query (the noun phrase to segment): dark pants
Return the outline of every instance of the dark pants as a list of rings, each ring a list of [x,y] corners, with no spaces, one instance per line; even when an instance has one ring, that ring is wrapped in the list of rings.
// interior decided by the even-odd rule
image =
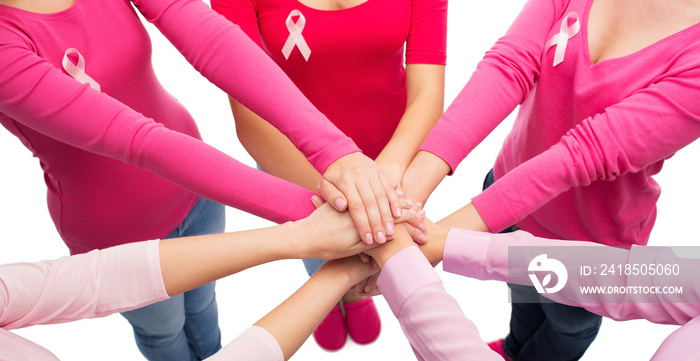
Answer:
[[[534,287],[508,284],[513,302],[510,323],[510,332],[503,342],[504,352],[515,361],[565,361],[578,360],[596,337],[603,318],[582,308],[569,306],[552,302],[538,294]],[[490,171],[484,182],[484,189],[494,183],[493,171]],[[517,229],[514,225],[500,233],[507,233]],[[527,300],[527,303],[516,303],[517,300]]]

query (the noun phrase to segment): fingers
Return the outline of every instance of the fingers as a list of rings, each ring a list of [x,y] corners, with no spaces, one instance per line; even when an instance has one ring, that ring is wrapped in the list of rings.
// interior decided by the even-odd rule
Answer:
[[[400,211],[400,203],[391,184],[387,177],[387,182],[372,180],[370,183],[375,196],[379,211],[380,214],[381,224],[386,232],[386,237],[392,237],[394,234],[393,214],[389,199],[389,193],[392,193],[396,199],[397,209],[396,211]],[[388,186],[388,189],[384,188]]]
[[[316,186],[318,193],[332,205],[336,210],[341,212],[345,210],[348,202],[343,192],[340,191],[336,186],[324,179]]]
[[[415,243],[419,244],[420,245],[426,244],[428,241],[427,237],[424,233],[424,231],[422,231],[418,228],[417,228],[410,225],[406,227],[408,233]]]
[[[321,198],[316,195],[314,195],[311,197],[311,201],[315,208],[319,208],[321,206],[325,203]],[[317,188],[318,190],[318,185]]]
[[[367,278],[359,283],[355,287],[355,291],[358,295],[367,297],[374,296],[382,294],[381,293],[377,286],[377,281],[380,274],[379,272]]]
[[[390,219],[393,223],[393,217],[400,217],[402,212],[401,211],[401,205],[399,201],[399,196],[397,193],[398,184],[390,181],[389,177],[385,174],[380,174],[380,179],[383,192],[386,197],[388,204],[390,208],[389,212],[390,216]]]

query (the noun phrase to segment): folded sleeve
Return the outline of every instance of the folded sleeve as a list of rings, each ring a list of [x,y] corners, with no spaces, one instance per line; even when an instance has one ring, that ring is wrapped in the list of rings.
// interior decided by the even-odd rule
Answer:
[[[425,64],[446,65],[447,23],[447,0],[412,0],[412,14],[411,25],[406,45],[406,64]]]

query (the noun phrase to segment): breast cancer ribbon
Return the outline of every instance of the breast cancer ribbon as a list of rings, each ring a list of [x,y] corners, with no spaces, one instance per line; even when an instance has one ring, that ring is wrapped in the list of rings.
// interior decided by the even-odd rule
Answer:
[[[559,33],[552,36],[546,44],[544,49],[548,50],[552,46],[556,46],[553,64],[554,67],[563,62],[567,45],[569,39],[575,36],[580,31],[580,23],[578,14],[574,12],[570,12],[562,21]],[[573,24],[569,26],[570,20],[574,20]]]
[[[85,63],[84,59],[80,53],[74,48],[70,48],[66,50],[66,51],[62,60],[62,65],[65,71],[72,77],[76,80],[83,84],[88,83],[94,90],[100,91],[101,87],[98,83],[85,73]],[[69,58],[69,54],[77,54],[78,58],[78,62],[76,66]]]
[[[295,46],[297,46],[305,60],[308,61],[311,51],[301,33],[305,26],[305,18],[299,10],[292,10],[286,20],[286,26],[289,32],[289,36],[286,41],[281,51],[287,60]],[[292,16],[300,16],[295,24],[293,20],[292,20]]]

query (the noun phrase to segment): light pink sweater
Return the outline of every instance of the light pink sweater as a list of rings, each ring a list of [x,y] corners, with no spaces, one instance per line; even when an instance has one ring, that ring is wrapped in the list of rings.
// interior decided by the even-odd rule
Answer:
[[[503,360],[486,346],[473,323],[465,318],[458,304],[444,289],[438,276],[417,247],[409,247],[391,258],[386,264],[378,281],[378,285],[399,321],[419,360]],[[615,249],[586,242],[576,241],[564,242],[539,238],[522,231],[506,234],[493,234],[457,229],[451,229],[445,245],[443,266],[445,271],[483,280],[497,280],[532,285],[526,272],[521,273],[519,277],[508,276],[508,247],[514,246],[529,247],[545,246],[550,247],[572,246],[587,247],[603,247],[608,252],[605,260],[623,263],[633,258],[635,250]],[[583,307],[590,311],[616,320],[645,319],[658,323],[684,325],[665,340],[652,359],[656,361],[677,360],[697,360],[697,351],[688,348],[697,344],[697,338],[700,333],[700,303],[671,303],[660,294],[657,299],[642,303],[626,302],[611,303],[605,301],[606,295],[600,295],[600,302],[580,302],[577,285],[584,281],[584,277],[569,272],[568,284],[574,285],[545,296],[557,302]],[[694,285],[700,263],[698,260],[687,260],[682,267],[685,276],[690,278],[688,285]],[[614,276],[599,276],[593,280],[612,282],[611,277],[623,285],[628,277],[619,273]],[[700,291],[694,287],[688,287],[683,289],[691,299],[696,299]],[[675,257],[667,258],[670,254],[662,253],[655,259],[657,263],[663,263],[665,259],[679,260]],[[569,258],[559,258],[561,262],[575,261],[579,255],[568,252]],[[644,253],[646,249],[636,248]]]
[[[0,266],[0,360],[25,360],[40,361],[57,360],[56,356],[40,346],[14,334],[9,330],[41,324],[63,323],[86,318],[102,317],[114,313],[133,309],[169,298],[161,274],[158,241],[135,243],[63,258],[58,260],[33,263],[19,263]],[[208,360],[230,360],[275,361],[283,360],[282,351],[273,337],[264,329],[253,326]]]
[[[314,210],[309,191],[249,168],[202,142],[193,118],[159,83],[152,68],[150,39],[132,4],[168,38],[194,67],[220,88],[269,121],[287,135],[322,174],[333,161],[359,149],[310,104],[286,76],[239,28],[214,12],[200,0],[90,0],[75,0],[75,4],[66,10],[50,14],[38,14],[0,5],[0,123],[16,136],[40,161],[47,185],[49,210],[59,232],[73,254],[130,242],[163,238],[180,224],[200,195],[277,222],[302,218]],[[67,74],[62,65],[63,56],[69,48],[76,48],[84,59],[86,74],[100,84],[101,92],[80,83]]]
[[[472,200],[479,213],[492,231],[496,232],[516,223],[523,229],[540,237],[592,241],[610,245],[646,244],[654,222],[660,189],[652,177],[661,170],[663,162],[700,135],[700,25],[696,25],[663,39],[628,56],[592,63],[588,51],[588,16],[592,0],[530,0],[507,32],[486,55],[465,87],[437,124],[422,147],[444,159],[454,170],[460,161],[520,103],[520,109],[513,128],[506,140],[494,166],[495,184]],[[563,62],[553,67],[553,60],[557,46],[545,47],[547,41],[559,33],[562,21],[571,13],[577,14],[582,29],[568,39]]]

